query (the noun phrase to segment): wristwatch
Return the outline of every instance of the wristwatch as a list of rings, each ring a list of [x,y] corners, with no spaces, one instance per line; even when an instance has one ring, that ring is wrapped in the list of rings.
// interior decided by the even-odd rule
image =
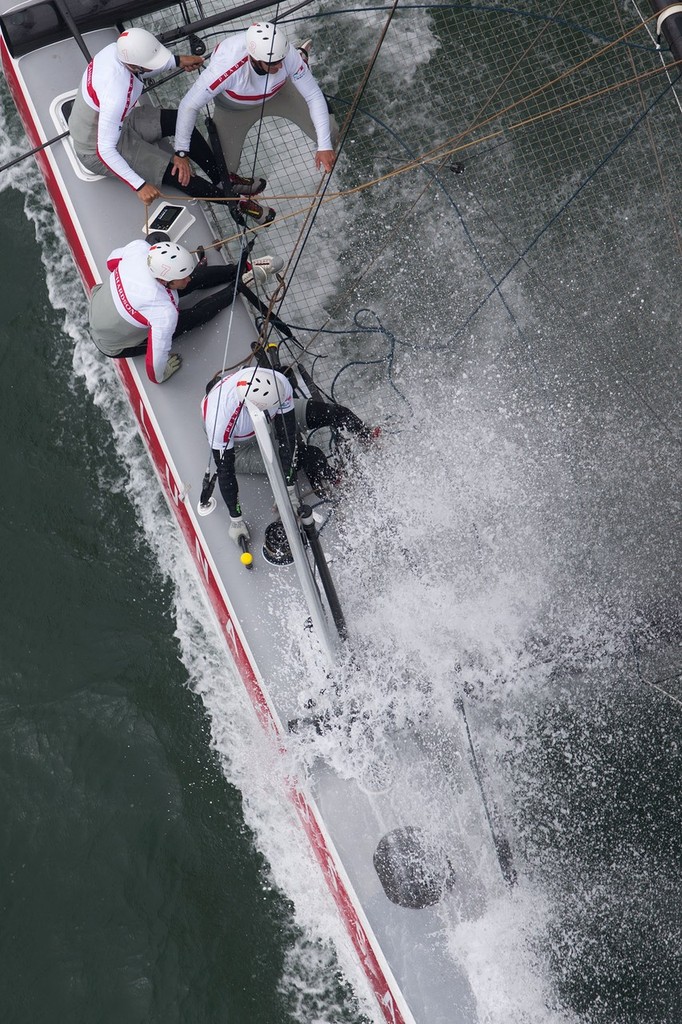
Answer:
[[[178,151],[175,151],[175,156],[179,157],[180,158],[188,158],[190,154],[186,151],[182,150]]]

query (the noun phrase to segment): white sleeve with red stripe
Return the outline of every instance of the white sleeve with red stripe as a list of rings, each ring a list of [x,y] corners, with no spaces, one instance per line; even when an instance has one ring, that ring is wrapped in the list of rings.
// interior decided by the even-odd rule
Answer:
[[[210,66],[200,75],[182,99],[178,108],[175,136],[175,149],[179,151],[188,151],[190,146],[190,140],[200,108],[214,99],[214,95],[209,88],[214,76],[209,74]]]
[[[98,112],[97,139],[97,156],[109,170],[132,188],[137,189],[144,184],[144,179],[132,169],[118,151],[117,146],[124,121],[140,97],[143,87],[141,82],[119,62],[113,44],[96,55],[86,71],[82,85],[85,101]]]
[[[216,85],[222,78],[221,85],[228,80],[224,77],[231,67],[236,64],[246,51],[244,42],[245,32],[232,39],[224,40],[217,45],[207,66],[200,74],[181,101],[178,108],[175,137],[175,150],[188,151],[190,146],[190,139],[200,108],[215,99],[216,93],[223,90]]]
[[[177,310],[169,294],[165,301],[161,300],[158,304],[139,310],[145,315],[149,322],[148,343],[146,358],[146,369],[149,379],[156,383],[161,383],[171,349],[173,334],[177,325]]]
[[[307,64],[298,51],[291,47],[284,60],[284,67],[289,77],[298,91],[306,101],[312,121],[316,131],[318,150],[332,150],[330,118],[327,104],[323,94]]]

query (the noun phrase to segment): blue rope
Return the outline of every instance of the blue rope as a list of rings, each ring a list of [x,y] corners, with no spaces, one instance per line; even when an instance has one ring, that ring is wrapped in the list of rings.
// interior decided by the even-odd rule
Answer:
[[[487,277],[492,282],[493,287],[484,300],[485,303],[493,294],[497,293],[501,302],[521,341],[524,345],[524,350],[528,356],[530,346],[514,314],[507,301],[501,292],[493,274],[473,237],[456,201],[450,193],[446,185],[436,171],[427,166],[420,168],[436,182],[455,211],[465,235]],[[358,107],[356,113],[362,113],[386,131],[404,150],[413,160],[417,159],[417,155],[399,135],[395,132],[384,122],[363,108]],[[436,352],[441,350],[440,346],[433,347],[421,346],[412,343],[412,347],[418,350]],[[349,105],[347,101],[339,97],[329,96],[330,101]],[[539,374],[531,356],[531,363],[536,374]],[[480,305],[472,316],[480,310]],[[471,316],[465,324],[470,322]],[[449,345],[442,347],[448,349]]]
[[[491,289],[456,332],[450,340],[454,341],[466,328],[500,286],[535,246],[541,238],[549,229],[565,212],[598,173],[615,154],[660,101],[682,78],[682,73],[677,79],[669,83],[661,93],[656,97],[606,155],[593,169],[574,192],[545,224],[498,281],[495,288]]]
[[[332,397],[336,402],[334,392],[337,381],[345,371],[354,366],[366,366],[386,363],[388,383],[398,396],[411,408],[410,403],[395,383],[392,376],[395,358],[396,339],[392,332],[384,327],[379,317],[374,311],[367,308],[363,308],[357,311],[354,317],[354,322],[363,333],[379,333],[385,338],[388,345],[388,352],[384,357],[371,360],[354,360],[344,365],[333,378],[330,389]],[[359,324],[358,319],[363,312],[373,316],[378,324],[378,328],[366,328]]]

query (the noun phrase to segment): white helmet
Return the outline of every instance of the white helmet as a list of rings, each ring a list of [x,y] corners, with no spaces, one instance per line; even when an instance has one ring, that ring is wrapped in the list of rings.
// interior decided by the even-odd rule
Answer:
[[[170,51],[157,40],[155,36],[146,30],[138,27],[132,27],[121,34],[117,40],[117,54],[121,62],[153,71],[163,68],[173,57]]]
[[[276,26],[272,23],[265,22],[252,24],[246,32],[246,43],[249,54],[256,60],[268,63],[274,63],[283,60],[289,48],[289,41],[283,29]]]
[[[280,395],[278,391],[277,380],[274,372],[258,367],[242,371],[237,374],[238,378],[235,389],[238,396],[241,401],[247,400],[261,410],[266,411],[276,408],[280,403]]]
[[[154,277],[165,282],[181,279],[190,275],[196,266],[190,253],[182,246],[169,242],[161,242],[150,247],[147,256],[147,263],[150,271]]]

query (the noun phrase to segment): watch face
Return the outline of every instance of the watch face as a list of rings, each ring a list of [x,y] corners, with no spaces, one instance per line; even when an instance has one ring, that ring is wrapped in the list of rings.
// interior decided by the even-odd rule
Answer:
[[[181,158],[186,158],[188,154],[187,153],[186,151],[177,151],[175,155]]]

